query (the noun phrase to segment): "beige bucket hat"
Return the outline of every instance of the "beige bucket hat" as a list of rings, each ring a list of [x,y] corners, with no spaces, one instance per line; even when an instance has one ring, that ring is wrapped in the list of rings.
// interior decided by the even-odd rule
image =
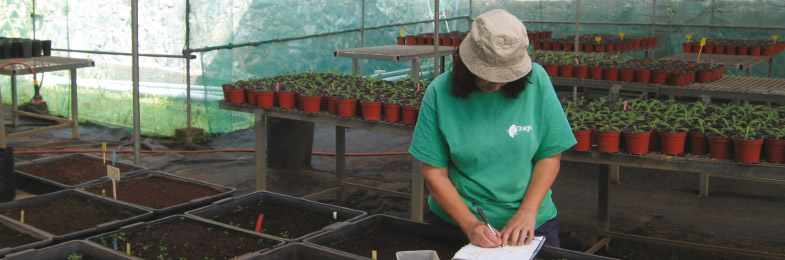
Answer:
[[[532,63],[527,51],[529,43],[525,26],[518,18],[506,11],[499,9],[495,9],[482,14],[473,21],[469,33],[459,47],[459,54],[463,62],[470,71],[477,76],[489,82],[510,82],[521,78],[529,73],[532,68]]]

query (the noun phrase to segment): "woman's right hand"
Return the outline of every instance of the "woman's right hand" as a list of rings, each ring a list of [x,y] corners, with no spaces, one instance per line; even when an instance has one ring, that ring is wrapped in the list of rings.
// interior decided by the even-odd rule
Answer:
[[[480,221],[476,221],[469,226],[466,231],[468,237],[471,243],[477,246],[488,248],[496,247],[500,246],[502,241],[500,236],[500,232],[494,229],[495,235],[488,227],[484,222]]]

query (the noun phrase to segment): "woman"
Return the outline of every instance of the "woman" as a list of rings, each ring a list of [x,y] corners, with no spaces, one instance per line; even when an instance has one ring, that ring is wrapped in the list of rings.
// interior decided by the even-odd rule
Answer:
[[[560,153],[576,143],[549,77],[540,65],[532,63],[527,51],[529,43],[524,25],[514,16],[503,10],[492,10],[477,17],[472,23],[470,32],[459,48],[458,55],[454,55],[453,69],[436,78],[427,89],[409,152],[422,162],[422,173],[430,193],[429,199],[430,213],[428,221],[435,224],[459,227],[474,245],[485,247],[529,244],[535,234],[546,236],[546,245],[559,246],[556,209],[551,198],[550,188],[556,177],[560,166]],[[477,212],[478,207],[483,209],[493,229],[488,227]]]

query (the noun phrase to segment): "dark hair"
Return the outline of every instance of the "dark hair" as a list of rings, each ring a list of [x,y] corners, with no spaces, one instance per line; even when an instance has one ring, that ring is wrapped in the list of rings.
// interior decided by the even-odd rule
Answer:
[[[452,56],[453,60],[452,89],[452,94],[457,97],[462,98],[467,98],[472,92],[481,90],[476,86],[475,79],[478,77],[472,73],[461,60],[460,55],[457,50]],[[531,70],[528,74],[521,78],[506,84],[500,89],[507,98],[517,98],[525,89],[527,83],[532,83],[528,80]]]

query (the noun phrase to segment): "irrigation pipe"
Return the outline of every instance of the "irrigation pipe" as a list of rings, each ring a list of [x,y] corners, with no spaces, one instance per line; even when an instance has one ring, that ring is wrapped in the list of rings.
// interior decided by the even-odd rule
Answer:
[[[34,85],[38,85],[37,82],[37,76],[35,71],[32,66],[24,62],[12,61],[13,62],[8,62],[1,65],[0,66],[0,70],[10,65],[22,65],[28,68],[32,74],[34,78]]]
[[[141,153],[176,153],[180,154],[201,153],[230,152],[254,152],[254,149],[213,149],[211,150],[141,150]],[[32,154],[55,153],[101,153],[105,151],[98,149],[93,150],[42,150],[20,151],[14,151],[14,154]],[[409,152],[378,152],[376,153],[346,153],[346,156],[379,156],[402,155],[409,155]],[[312,155],[335,156],[335,153],[325,152],[313,152]],[[117,150],[116,153],[131,153],[135,150]]]

